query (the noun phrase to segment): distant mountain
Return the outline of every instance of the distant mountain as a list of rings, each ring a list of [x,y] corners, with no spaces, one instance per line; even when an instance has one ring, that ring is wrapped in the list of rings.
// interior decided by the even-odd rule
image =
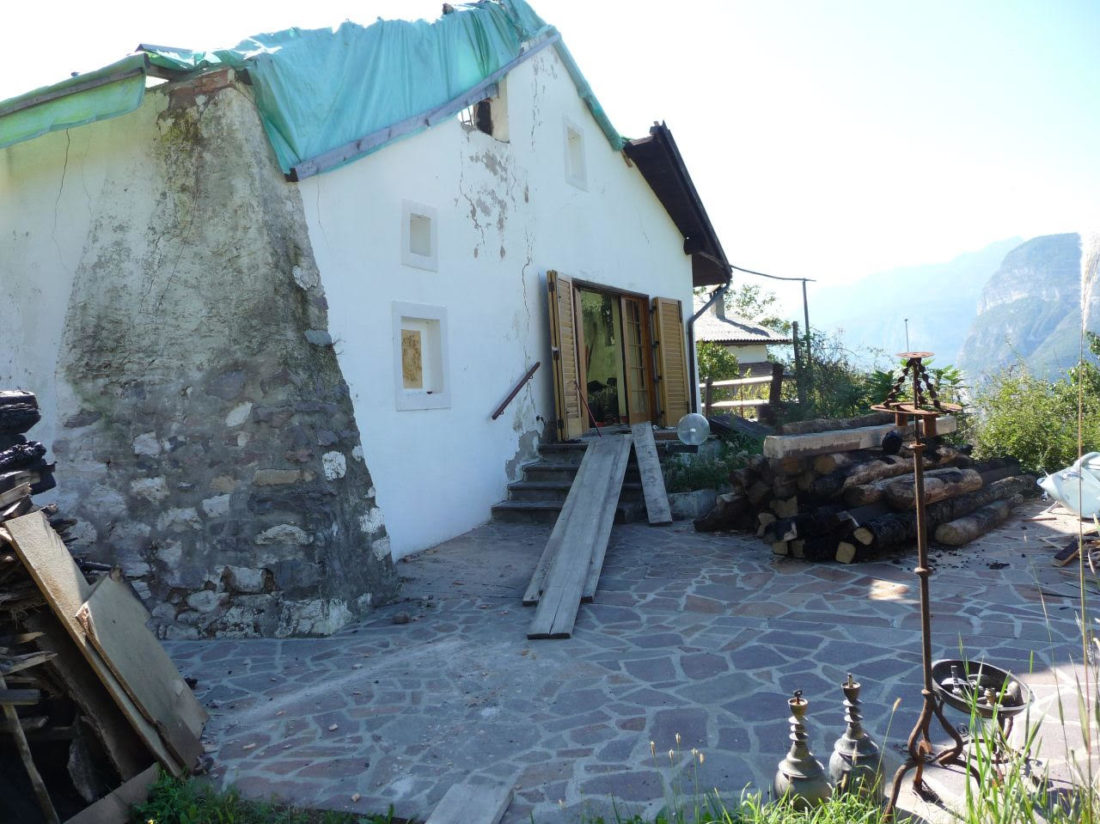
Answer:
[[[842,333],[842,339],[861,365],[870,366],[876,362],[875,352],[885,353],[886,358],[878,358],[880,365],[894,366],[894,354],[906,351],[930,351],[936,354],[934,363],[938,366],[956,364],[969,328],[977,313],[978,302],[985,284],[1007,254],[1022,241],[1019,237],[993,243],[979,251],[963,254],[948,262],[900,268],[872,275],[845,286],[819,288],[810,293],[809,310],[811,327]],[[906,317],[908,321],[908,346],[906,342]]]
[[[971,379],[975,380],[1009,365],[1022,362],[1034,374],[1050,378],[1076,363],[1079,355],[1081,320],[1081,236],[1073,233],[1037,237],[1011,250],[982,290],[975,317],[958,362]],[[1094,294],[1089,311],[1089,329],[1100,330],[1100,296]]]

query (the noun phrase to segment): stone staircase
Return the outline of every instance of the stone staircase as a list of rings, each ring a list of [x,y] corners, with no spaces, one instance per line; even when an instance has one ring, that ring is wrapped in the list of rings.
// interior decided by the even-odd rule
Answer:
[[[552,524],[557,520],[577,472],[586,448],[586,442],[582,441],[543,444],[539,448],[539,458],[523,466],[523,479],[509,484],[508,498],[492,507],[492,519],[499,522],[540,523]],[[616,524],[647,519],[642,488],[635,457],[632,450],[616,512]],[[671,453],[686,450],[679,442],[657,441],[658,453],[662,461]]]

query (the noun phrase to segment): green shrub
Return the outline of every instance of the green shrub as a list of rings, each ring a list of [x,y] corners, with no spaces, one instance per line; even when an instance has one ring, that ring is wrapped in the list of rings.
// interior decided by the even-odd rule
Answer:
[[[731,471],[744,466],[749,456],[761,453],[762,441],[745,435],[734,433],[720,439],[716,454],[687,454],[674,456],[664,463],[664,477],[667,493],[682,492],[704,489],[721,489],[730,485],[729,475]]]
[[[1032,471],[1054,471],[1073,463],[1078,456],[1078,405],[1080,400],[1082,408],[1081,444],[1084,452],[1100,449],[1100,369],[1092,362],[1084,361],[1057,380],[1049,381],[1032,375],[1021,365],[996,374],[976,392],[973,407],[977,415],[973,436],[978,457],[1009,456],[1017,458],[1025,469]],[[1100,355],[1100,338],[1089,332],[1089,347],[1093,355]]]

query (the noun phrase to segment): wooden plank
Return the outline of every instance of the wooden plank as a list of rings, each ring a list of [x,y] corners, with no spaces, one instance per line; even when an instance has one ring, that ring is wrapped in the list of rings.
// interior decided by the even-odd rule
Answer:
[[[627,443],[615,456],[609,476],[606,482],[606,497],[598,523],[598,529],[593,544],[593,549],[582,595],[582,602],[589,602],[594,598],[605,557],[629,460],[631,435],[623,438]]]
[[[146,718],[155,725],[173,752],[184,765],[193,764],[203,752],[199,738],[208,715],[198,702],[164,649],[146,625],[151,616],[125,584],[110,576],[105,576],[95,586],[76,616],[94,646]]]
[[[130,811],[133,806],[147,800],[150,789],[157,779],[158,771],[155,763],[142,772],[125,782],[108,795],[100,799],[76,815],[68,819],[65,824],[127,824],[130,820]]]
[[[63,543],[40,511],[5,522],[4,526],[17,553],[45,596],[54,614],[123,714],[148,748],[172,775],[179,776],[185,769],[166,747],[155,727],[147,721],[86,636],[75,615],[92,590]]]
[[[789,455],[812,456],[834,452],[843,452],[861,449],[877,449],[881,447],[882,436],[898,427],[889,424],[798,435],[769,435],[764,439],[763,454],[769,458],[781,458]],[[942,435],[957,431],[957,419],[951,415],[946,415],[936,420],[937,434]],[[914,425],[910,423],[905,429],[911,433]]]
[[[0,704],[14,706],[31,706],[38,703],[42,697],[42,691],[35,689],[4,689],[0,691]]]
[[[657,452],[651,423],[647,421],[633,426],[631,432],[647,510],[649,524],[672,524],[672,516],[662,471]]]
[[[48,611],[38,611],[25,616],[27,627],[37,631],[37,647],[57,654],[46,666],[50,674],[64,689],[66,694],[80,710],[83,723],[88,724],[102,743],[108,760],[122,779],[130,779],[150,763],[152,755],[107,692],[61,626]]]
[[[630,446],[629,438],[610,436],[594,441],[588,448],[569,494],[578,500],[566,521],[561,547],[551,564],[542,596],[528,632],[528,638],[569,637],[584,590],[594,552],[594,545],[601,533],[601,519],[606,516],[613,520],[621,480],[614,491],[616,500],[609,502],[609,488],[617,460]]]
[[[426,824],[498,824],[513,799],[512,784],[503,782],[486,785],[464,782],[451,786],[429,816]]]
[[[538,604],[545,584],[546,577],[555,557],[560,550],[564,536],[571,514],[577,503],[579,495],[573,493],[576,486],[574,477],[574,483],[571,487],[545,547],[537,563],[536,567],[522,601],[525,606],[532,606]]]

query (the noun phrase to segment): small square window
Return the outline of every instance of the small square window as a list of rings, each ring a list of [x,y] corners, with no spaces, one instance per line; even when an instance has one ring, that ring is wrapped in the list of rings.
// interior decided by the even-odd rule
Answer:
[[[394,302],[393,306],[394,356],[396,408],[402,410],[445,408],[450,406],[449,364],[446,343],[447,338],[446,309],[442,307]]]
[[[434,208],[404,200],[402,214],[402,264],[431,271],[438,271],[437,231],[436,212]]]
[[[584,141],[584,134],[580,127],[566,119],[564,126],[565,154],[565,175],[568,182],[581,189],[587,189],[586,165]]]

